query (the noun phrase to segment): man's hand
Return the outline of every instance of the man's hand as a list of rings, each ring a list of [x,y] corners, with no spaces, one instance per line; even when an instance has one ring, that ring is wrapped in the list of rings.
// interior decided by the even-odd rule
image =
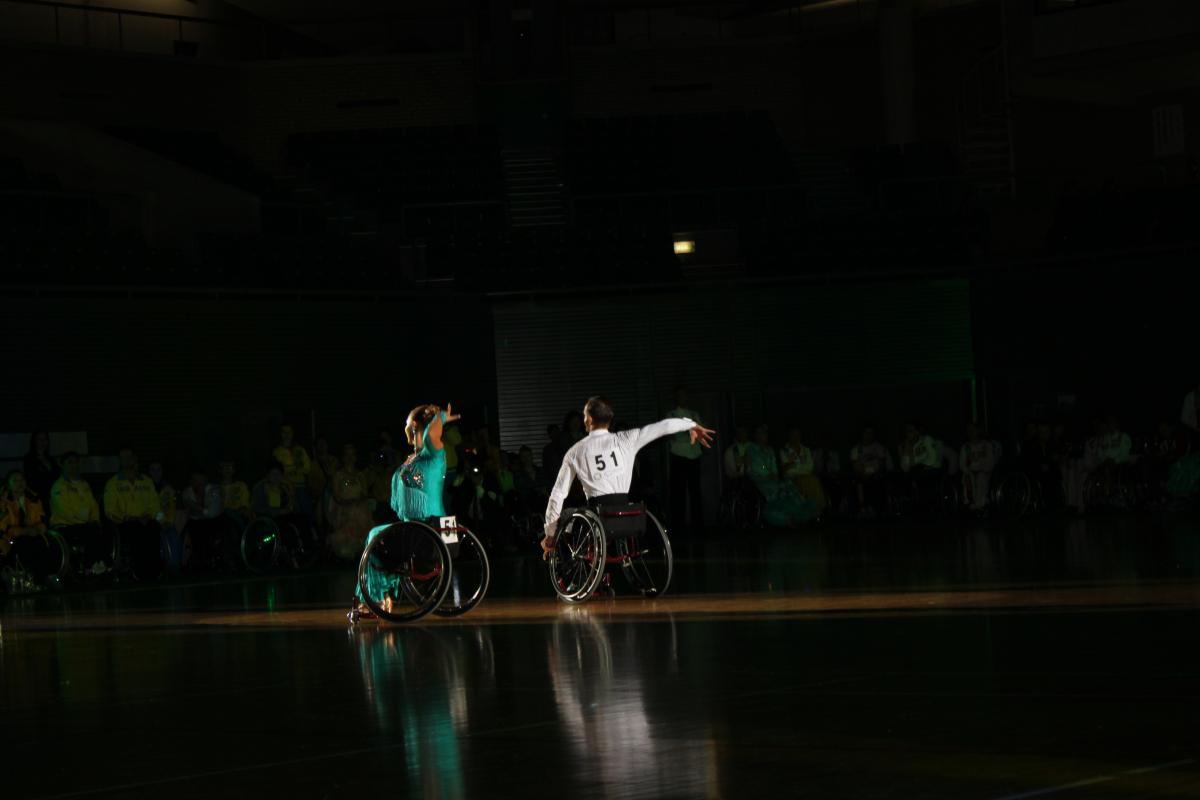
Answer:
[[[461,415],[454,415],[452,412],[452,408],[450,403],[448,403],[445,409],[446,418],[445,423],[446,424],[457,421],[461,419]]]
[[[541,545],[543,552],[543,560],[547,561],[554,550],[555,542],[555,537],[546,534],[541,541]]]
[[[697,425],[689,430],[690,440],[691,444],[699,444],[706,448],[711,448],[713,436],[715,435],[716,431]]]

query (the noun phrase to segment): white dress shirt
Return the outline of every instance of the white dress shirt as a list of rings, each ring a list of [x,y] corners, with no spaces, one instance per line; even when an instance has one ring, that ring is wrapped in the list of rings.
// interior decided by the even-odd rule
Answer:
[[[578,478],[583,487],[585,496],[590,499],[604,495],[628,493],[632,481],[635,458],[640,449],[659,438],[688,431],[698,424],[690,419],[673,417],[641,428],[612,433],[607,430],[595,430],[568,450],[563,460],[545,512],[545,532],[548,537],[555,534],[563,503],[569,493],[573,480]]]

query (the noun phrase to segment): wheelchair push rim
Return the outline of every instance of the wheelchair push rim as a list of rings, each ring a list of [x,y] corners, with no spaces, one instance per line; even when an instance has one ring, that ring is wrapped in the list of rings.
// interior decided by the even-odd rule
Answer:
[[[458,537],[457,552],[452,555],[452,567],[448,581],[448,590],[442,603],[435,609],[435,613],[441,616],[456,616],[464,614],[474,608],[484,597],[490,584],[490,562],[481,540],[472,532],[459,524],[455,530]]]
[[[549,571],[552,585],[559,598],[568,603],[583,602],[594,593],[604,574],[606,562],[606,542],[601,521],[592,511],[572,511],[561,526],[549,559]]]
[[[410,521],[389,525],[373,537],[360,559],[358,571],[358,585],[365,603],[377,617],[393,622],[405,622],[421,618],[437,608],[445,599],[451,584],[452,560],[446,545],[439,533],[425,523]]]
[[[607,560],[619,562],[623,572],[630,585],[647,597],[661,596],[668,590],[673,576],[673,551],[665,528],[651,512],[647,511],[648,524],[644,533],[639,536],[619,539],[614,542],[615,554]]]
[[[242,535],[240,548],[242,560],[249,571],[259,573],[270,570],[277,562],[280,540],[278,525],[268,518],[262,517],[254,520],[248,524]]]

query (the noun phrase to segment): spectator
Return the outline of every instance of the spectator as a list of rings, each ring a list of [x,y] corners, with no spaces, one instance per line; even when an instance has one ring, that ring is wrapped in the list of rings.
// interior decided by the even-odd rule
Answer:
[[[43,431],[31,434],[28,451],[23,460],[23,472],[28,487],[40,500],[44,504],[50,496],[51,488],[59,476],[60,470],[50,455],[49,444],[49,434]]]
[[[328,518],[330,527],[330,544],[335,554],[342,559],[353,560],[361,553],[367,534],[372,529],[372,517],[369,505],[368,478],[357,466],[357,451],[353,444],[343,445],[341,463],[333,478]]]
[[[193,557],[199,557],[202,563],[212,566],[223,562],[227,566],[234,565],[237,551],[232,521],[224,515],[222,499],[223,492],[220,486],[209,482],[204,472],[196,471],[190,477],[189,485],[180,493],[180,500],[187,519],[180,532],[191,538]]]
[[[308,479],[312,469],[311,461],[306,450],[296,442],[293,426],[286,424],[280,427],[279,442],[273,452],[274,461],[281,467],[285,480],[289,483],[295,513],[307,516],[312,515],[312,503],[308,488]]]
[[[586,436],[583,425],[583,417],[579,410],[565,412],[559,444],[563,454],[571,447]]]
[[[677,531],[681,529],[699,529],[703,527],[703,518],[701,500],[701,457],[704,451],[699,443],[694,443],[688,431],[670,437],[670,477],[671,521]],[[695,410],[688,407],[688,396],[685,388],[676,388],[674,408],[667,413],[667,418],[690,419],[702,426],[704,422]]]
[[[908,478],[914,491],[918,504],[928,509],[940,493],[940,484],[943,474],[943,461],[940,443],[932,437],[922,432],[917,422],[911,422],[905,426],[904,438],[900,448],[900,469]]]
[[[801,496],[814,506],[815,515],[820,516],[825,510],[827,501],[824,489],[820,479],[815,473],[815,462],[811,449],[804,445],[802,435],[799,429],[791,429],[788,442],[780,453],[780,464],[782,476],[785,480],[791,481]]]
[[[255,515],[279,521],[295,513],[290,487],[284,478],[282,469],[277,463],[268,468],[268,474],[254,486],[252,492],[252,507]]]
[[[1093,435],[1086,440],[1082,455],[1078,457],[1069,457],[1062,460],[1067,509],[1079,513],[1086,511],[1086,501],[1085,490],[1088,479],[1092,474],[1104,461],[1102,450],[1106,432],[1104,422],[1097,421],[1093,427]]]
[[[101,574],[109,570],[113,554],[113,543],[111,535],[107,534],[100,523],[99,507],[89,484],[81,476],[81,459],[77,453],[67,452],[61,457],[62,475],[52,487],[50,504],[51,510],[50,524],[64,539],[73,550],[81,554],[81,568],[93,574]]]
[[[769,442],[768,426],[762,425],[755,429],[754,437],[747,449],[746,465],[747,475],[764,500],[762,516],[769,524],[778,527],[794,527],[816,515],[815,506],[799,495],[792,483],[779,479],[779,468],[776,452]]]
[[[219,462],[219,485],[221,496],[221,502],[224,513],[229,519],[234,527],[239,533],[244,530],[249,523],[252,511],[250,490],[246,483],[236,478],[236,467],[234,461],[226,459]]]
[[[859,443],[850,450],[850,460],[853,473],[854,493],[857,504],[857,511],[860,516],[870,516],[885,509],[887,498],[887,477],[894,467],[891,455],[886,447],[876,439],[876,432],[874,426],[866,426],[862,432]]]
[[[118,538],[123,552],[128,552],[136,575],[144,577],[156,575],[162,563],[162,546],[164,511],[159,492],[151,478],[138,470],[138,458],[132,449],[124,448],[119,451],[120,470],[106,484],[103,501],[105,515],[116,525]]]
[[[983,438],[979,425],[972,424],[967,426],[967,440],[961,449],[960,458],[961,476],[965,502],[970,509],[981,512],[986,506],[990,497],[989,492],[991,476],[996,464],[997,456],[993,443]]]
[[[548,484],[558,472],[565,452],[561,445],[562,432],[558,425],[549,425],[546,430],[548,440],[542,450],[542,462],[543,482]]]
[[[168,565],[173,571],[188,562],[190,555],[187,550],[191,543],[181,535],[187,524],[187,512],[178,508],[178,492],[165,480],[163,464],[158,461],[151,461],[148,466],[147,473],[159,498],[160,511],[157,518],[162,528],[162,540],[164,549],[169,555]]]
[[[1175,465],[1188,454],[1188,435],[1171,422],[1164,422],[1159,425],[1155,436],[1148,447],[1148,451],[1142,461],[1142,473],[1145,484],[1150,487],[1151,499],[1157,502],[1165,499],[1167,483]]]
[[[465,525],[487,543],[490,550],[497,550],[505,516],[500,496],[494,484],[487,485],[486,477],[480,467],[473,465],[467,469],[465,478],[456,494],[454,507],[457,515],[463,519]]]
[[[56,553],[48,537],[43,505],[27,484],[24,474],[19,471],[13,471],[7,476],[3,490],[0,494],[0,556],[7,570],[23,571],[38,585],[44,584],[59,566],[56,562]],[[12,579],[6,579],[6,583],[12,583]]]
[[[392,436],[389,430],[385,428],[381,428],[377,435],[376,452],[382,452],[385,456],[390,477],[390,472],[399,466],[399,456],[393,445],[393,441]]]
[[[324,437],[318,437],[315,444],[308,484],[314,502],[316,515],[319,523],[324,524],[331,478],[338,468],[337,458],[329,451],[328,440]]]
[[[459,450],[463,442],[463,437],[457,425],[449,425],[444,428],[442,438],[443,448],[446,458],[446,464],[447,468],[443,503],[447,504],[449,493],[457,478],[461,456]]]
[[[725,479],[732,482],[740,481],[746,478],[747,468],[747,450],[750,444],[748,429],[744,426],[737,426],[735,430],[735,440],[726,450],[724,456]]]
[[[523,446],[519,449],[513,472],[513,478],[516,501],[515,512],[522,515],[533,513],[539,508],[544,506],[547,495],[546,487],[534,462],[532,449],[527,446]]]
[[[375,523],[395,522],[397,518],[391,507],[392,480],[395,469],[391,464],[391,460],[386,451],[379,449],[375,454],[365,474],[365,479],[369,510]]]

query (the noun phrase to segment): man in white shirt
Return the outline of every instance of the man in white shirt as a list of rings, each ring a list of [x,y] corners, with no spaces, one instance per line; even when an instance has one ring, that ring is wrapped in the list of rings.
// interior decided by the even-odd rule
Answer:
[[[588,435],[569,449],[564,457],[545,512],[545,535],[541,543],[546,558],[552,552],[563,503],[575,479],[579,480],[589,501],[611,497],[615,501],[625,499],[632,481],[636,454],[646,445],[662,437],[685,433],[693,444],[709,449],[715,431],[704,428],[689,418],[670,418],[641,428],[612,433],[608,431],[613,419],[613,408],[606,399],[596,396],[588,399],[583,412],[585,429]]]
[[[671,511],[670,522],[675,529],[700,527],[703,521],[700,495],[702,447],[686,431],[672,436],[670,443],[670,491]],[[668,418],[687,419],[699,424],[700,418],[697,412],[688,407],[687,391],[682,387],[676,389],[675,396],[676,406],[667,414]]]
[[[746,477],[746,455],[749,444],[749,433],[747,428],[739,425],[736,430],[734,443],[727,448],[724,455],[724,464],[726,481],[738,481]]]

